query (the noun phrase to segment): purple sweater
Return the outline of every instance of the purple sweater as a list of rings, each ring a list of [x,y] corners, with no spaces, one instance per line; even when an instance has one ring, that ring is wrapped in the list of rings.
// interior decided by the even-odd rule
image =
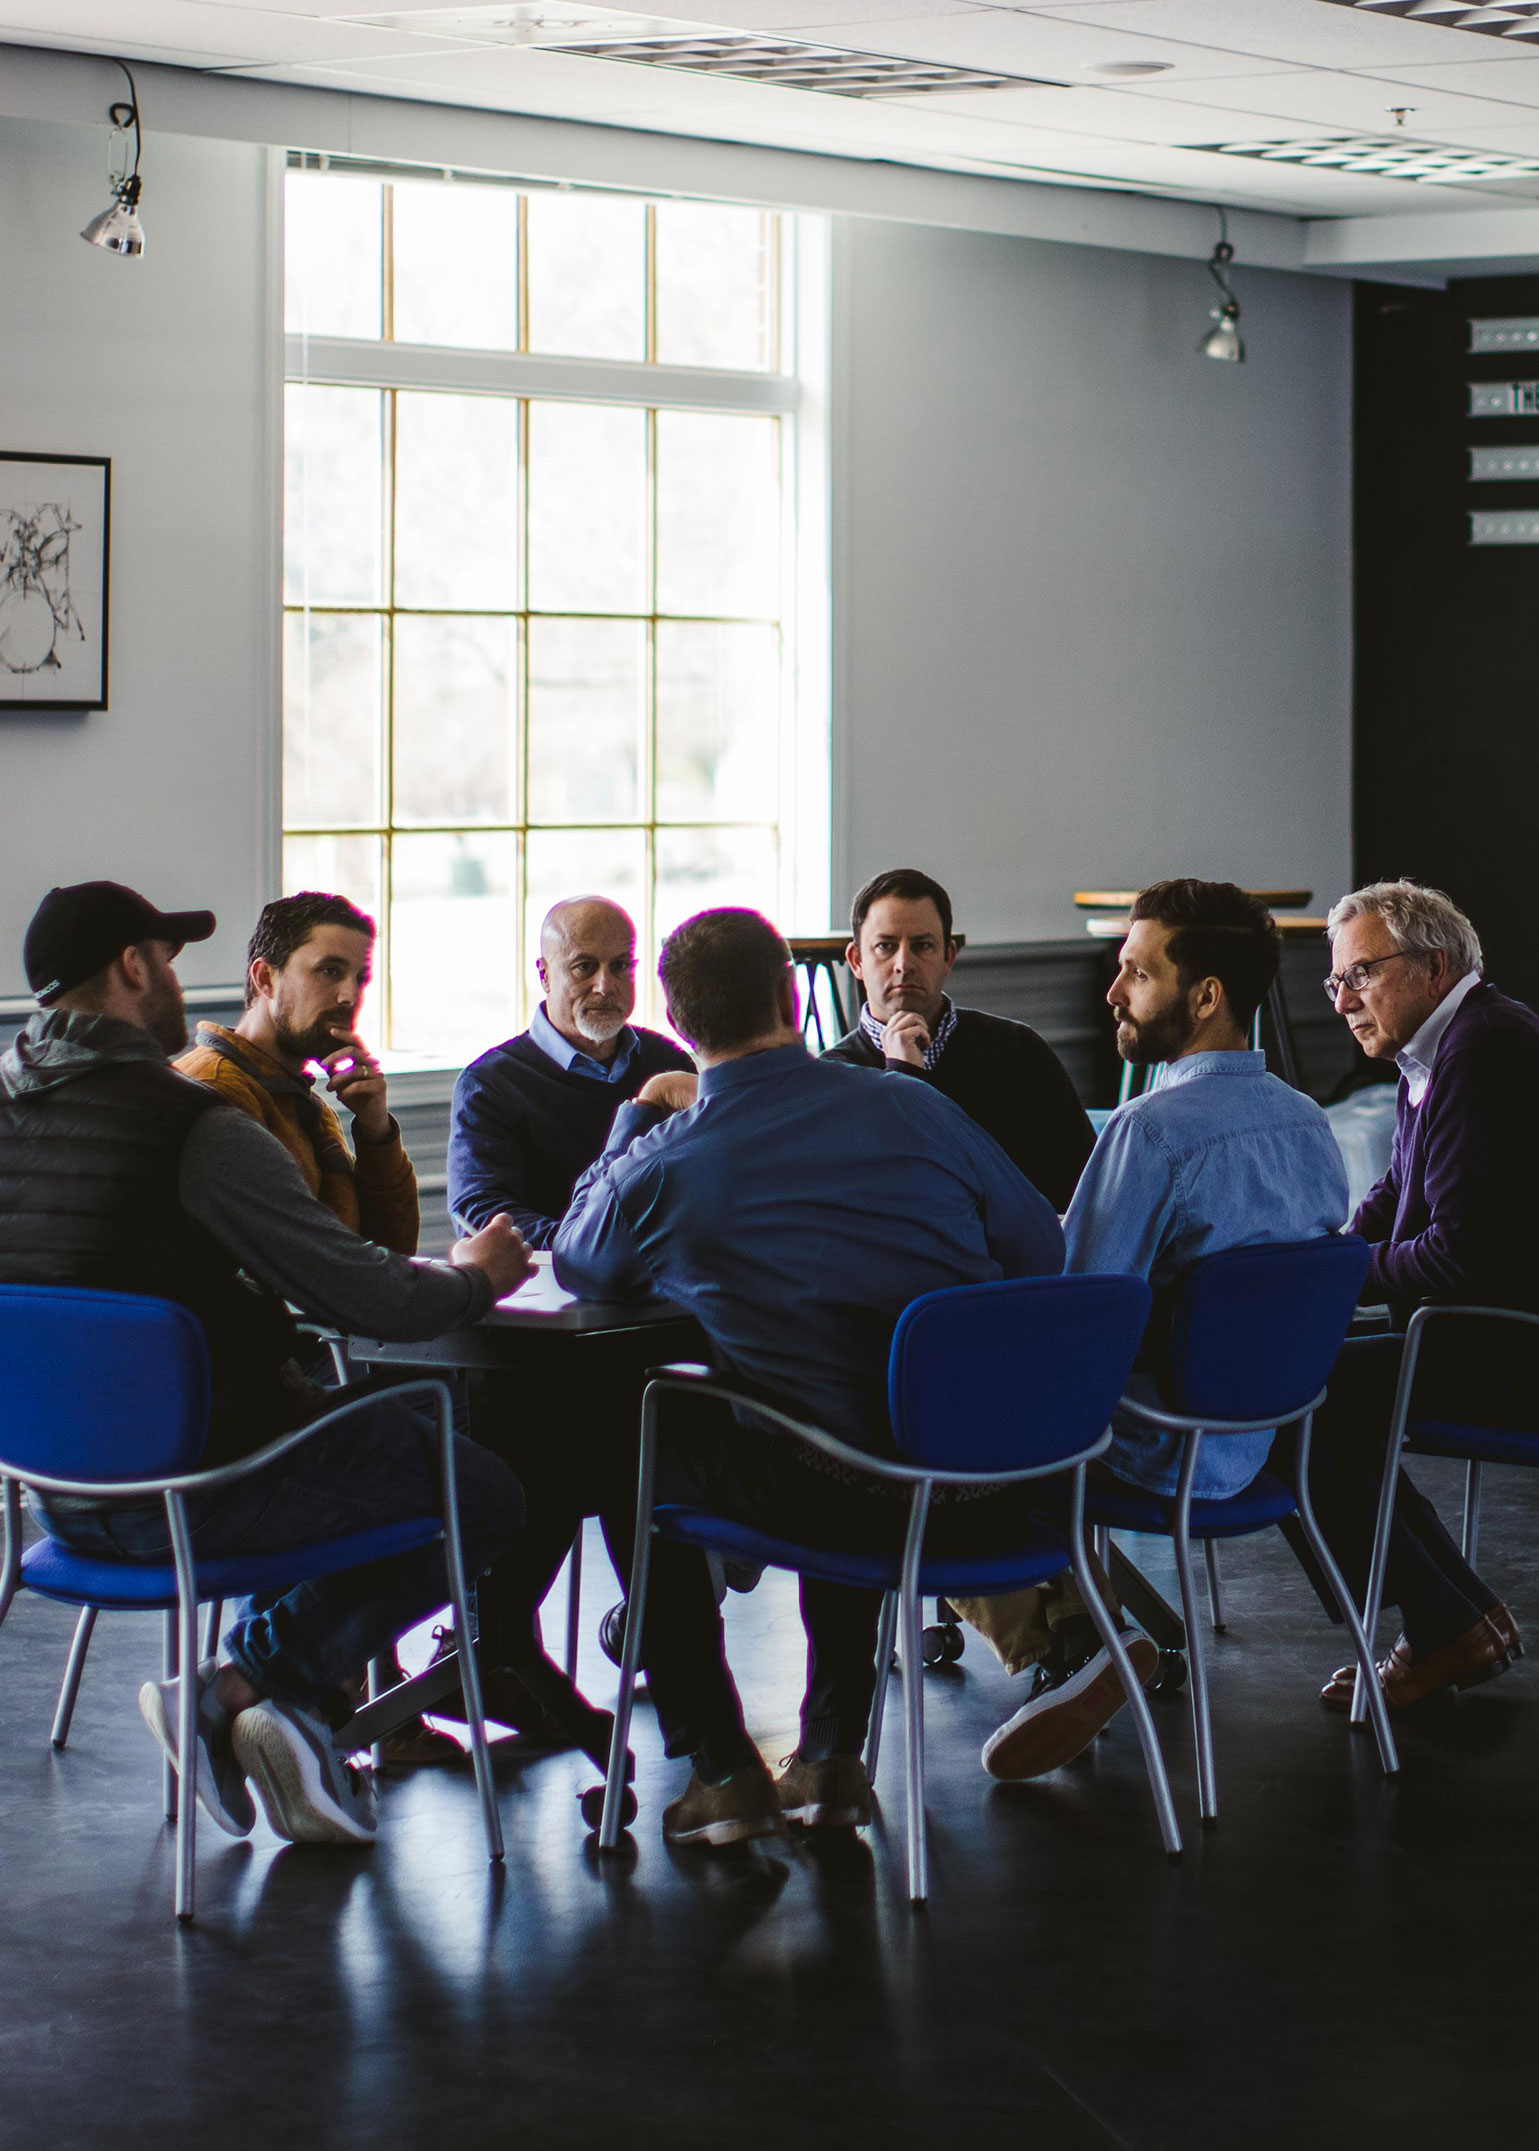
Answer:
[[[1421,1105],[1413,1109],[1402,1077],[1390,1170],[1361,1204],[1349,1228],[1373,1244],[1363,1299],[1388,1301],[1400,1321],[1424,1298],[1539,1309],[1539,1149],[1532,1120],[1539,1097],[1539,1014],[1483,982],[1469,993],[1443,1036]]]

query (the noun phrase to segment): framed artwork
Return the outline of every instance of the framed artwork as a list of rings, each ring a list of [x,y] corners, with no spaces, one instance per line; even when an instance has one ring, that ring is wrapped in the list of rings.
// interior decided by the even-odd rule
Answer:
[[[108,582],[110,546],[110,459],[100,457],[58,456],[0,451],[0,710],[103,710],[108,704]]]

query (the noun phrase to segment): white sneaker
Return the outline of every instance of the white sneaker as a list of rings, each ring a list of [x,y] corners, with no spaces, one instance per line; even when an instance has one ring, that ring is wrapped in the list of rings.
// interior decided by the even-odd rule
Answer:
[[[1035,1777],[1056,1769],[1082,1752],[1127,1700],[1109,1649],[1103,1645],[1072,1676],[1044,1688],[992,1735],[982,1751],[983,1768],[994,1778],[1013,1781]],[[1128,1631],[1121,1638],[1136,1678],[1146,1687],[1158,1670],[1159,1652],[1148,1636]]]
[[[345,1844],[370,1842],[377,1832],[377,1800],[370,1780],[337,1753],[334,1732],[321,1718],[292,1705],[266,1699],[236,1715],[232,1735],[235,1756],[259,1795],[273,1832],[291,1842]]]
[[[212,1689],[218,1663],[212,1657],[199,1664],[196,1677],[198,1682],[196,1798],[210,1819],[230,1836],[245,1837],[255,1825],[255,1807],[242,1769],[231,1749],[231,1715],[215,1702]],[[138,1693],[141,1713],[172,1766],[181,1774],[178,1747],[180,1681],[146,1682]]]

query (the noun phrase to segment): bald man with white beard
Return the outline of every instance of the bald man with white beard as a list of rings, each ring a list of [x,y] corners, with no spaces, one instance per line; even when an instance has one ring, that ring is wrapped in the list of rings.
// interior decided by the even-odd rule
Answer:
[[[694,1075],[694,1062],[675,1042],[629,1022],[635,1000],[635,928],[627,913],[608,899],[583,895],[555,905],[543,921],[538,972],[545,996],[526,1031],[489,1050],[462,1073],[455,1087],[448,1161],[449,1205],[459,1229],[469,1234],[497,1213],[507,1213],[532,1248],[549,1247],[577,1180],[603,1151],[615,1113],[653,1077],[672,1072]]]
[[[693,1096],[694,1062],[674,1041],[629,1022],[635,1000],[635,927],[626,913],[609,899],[583,895],[555,905],[543,921],[538,974],[545,994],[526,1031],[489,1050],[461,1074],[454,1092],[448,1165],[449,1205],[461,1233],[478,1231],[477,1220],[505,1212],[533,1248],[549,1247],[578,1180],[604,1151],[616,1113],[654,1077],[683,1076]],[[577,1738],[601,1754],[608,1722],[584,1707],[542,1649],[537,1613],[583,1516],[609,1508],[604,1523],[622,1572],[629,1553],[639,1402],[646,1368],[659,1357],[699,1356],[692,1331],[661,1339],[655,1330],[584,1339],[580,1365],[554,1340],[525,1336],[517,1374],[481,1375],[476,1434],[526,1473],[527,1534],[516,1562],[500,1562],[478,1588],[480,1655],[488,1715],[550,1745]],[[709,1594],[702,1555],[684,1568],[684,1585]],[[670,1618],[672,1571],[664,1583],[660,1618]]]

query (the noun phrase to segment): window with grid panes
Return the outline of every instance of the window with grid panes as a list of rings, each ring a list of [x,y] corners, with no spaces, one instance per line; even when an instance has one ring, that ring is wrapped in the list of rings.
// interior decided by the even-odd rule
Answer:
[[[786,921],[795,728],[789,627],[795,580],[792,472],[797,403],[786,290],[797,220],[752,208],[291,165],[285,195],[288,354],[285,532],[284,887],[339,889],[380,920],[374,1035],[388,1050],[466,1059],[528,1020],[540,918],[555,899],[584,891],[611,895],[637,918],[644,971],[637,1013],[659,1017],[651,954],[678,920],[713,903],[748,903]]]

